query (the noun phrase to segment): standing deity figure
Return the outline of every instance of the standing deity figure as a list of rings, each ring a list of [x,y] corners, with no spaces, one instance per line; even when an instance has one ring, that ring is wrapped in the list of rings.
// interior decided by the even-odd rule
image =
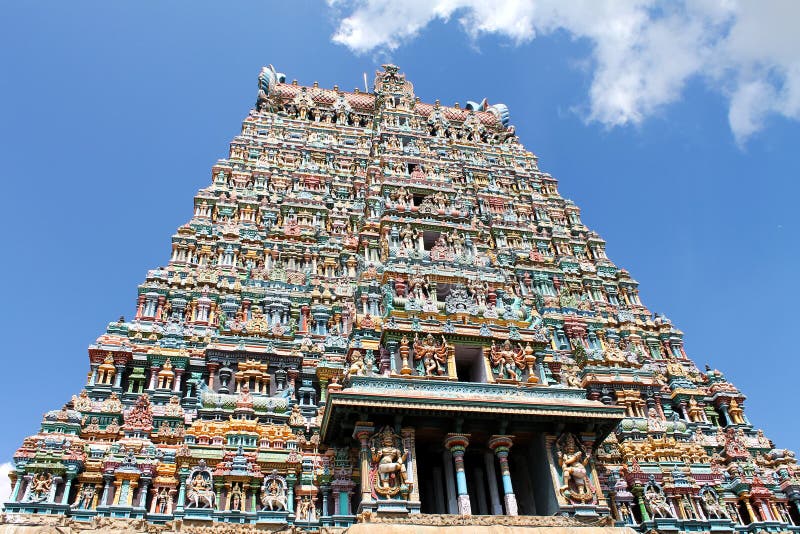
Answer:
[[[405,227],[400,231],[400,235],[402,246],[402,248],[408,251],[416,250],[415,242],[417,238],[417,234],[408,222]]]
[[[241,486],[238,482],[233,484],[229,501],[229,510],[234,511],[239,511],[244,512],[244,500]]]
[[[413,347],[414,351],[414,359],[422,369],[421,369],[423,376],[441,376],[445,374],[447,362],[447,344],[443,335],[442,338],[442,345],[436,345],[432,334],[428,334],[423,341],[420,341],[418,335],[415,334]]]
[[[586,467],[591,459],[588,455],[584,456],[584,452],[579,448],[572,434],[567,434],[557,454],[559,465],[562,471],[562,485],[559,490],[563,496],[572,502],[586,503],[594,500],[594,493]]]
[[[49,473],[39,473],[32,478],[30,482],[30,488],[27,500],[31,502],[43,502],[47,500],[52,487],[53,479],[52,475]]]
[[[407,489],[406,468],[407,452],[401,451],[396,444],[399,440],[388,426],[373,438],[373,445],[371,449],[371,454],[374,474],[372,479],[375,493],[386,498],[395,497],[405,486]],[[375,441],[380,442],[380,447],[375,448]]]
[[[513,349],[510,341],[506,340],[500,349],[493,341],[491,346],[490,359],[493,370],[497,373],[498,378],[510,380],[519,380],[521,377],[521,372],[525,366],[524,349],[518,344],[518,349]]]
[[[297,511],[297,520],[304,521],[315,521],[316,511],[315,504],[313,500],[310,496],[306,495],[301,498],[298,496]]]
[[[166,514],[171,513],[170,505],[171,499],[168,488],[164,487],[159,492],[156,497],[156,505],[155,509],[157,514]]]
[[[409,297],[421,301],[427,301],[429,297],[429,284],[425,276],[416,273],[409,281]]]
[[[83,509],[89,509],[93,508],[94,499],[96,492],[94,484],[84,484],[75,501],[72,506],[72,508]]]

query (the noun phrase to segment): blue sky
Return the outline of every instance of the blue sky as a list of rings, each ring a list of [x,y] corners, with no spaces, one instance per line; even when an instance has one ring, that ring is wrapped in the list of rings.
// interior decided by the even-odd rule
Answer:
[[[483,99],[507,104],[523,144],[540,157],[540,166],[560,180],[562,193],[582,207],[584,221],[607,240],[609,256],[640,282],[643,301],[653,310],[665,313],[686,333],[687,352],[696,362],[719,368],[748,395],[747,414],[780,447],[800,449],[800,428],[790,423],[798,373],[794,306],[800,299],[796,278],[800,256],[795,200],[800,192],[798,147],[798,52],[781,27],[780,3],[769,4],[761,20],[742,10],[695,12],[678,3],[667,9],[597,2],[560,8],[534,1],[532,11],[507,14],[477,0],[449,2],[461,8],[448,12],[439,1],[411,2],[403,14],[380,2],[345,3],[240,1],[74,2],[31,0],[3,5],[4,32],[0,32],[0,154],[3,164],[3,205],[0,216],[6,239],[0,266],[4,288],[2,356],[6,367],[0,378],[6,429],[0,436],[0,462],[10,459],[23,437],[36,431],[43,412],[59,407],[82,388],[88,367],[86,348],[113,319],[134,312],[136,289],[147,271],[168,261],[172,232],[191,217],[192,194],[209,183],[211,166],[222,156],[256,98],[256,78],[261,66],[272,63],[291,80],[353,89],[387,60],[401,66],[424,101],[461,102]],[[608,29],[623,27],[622,38]]]

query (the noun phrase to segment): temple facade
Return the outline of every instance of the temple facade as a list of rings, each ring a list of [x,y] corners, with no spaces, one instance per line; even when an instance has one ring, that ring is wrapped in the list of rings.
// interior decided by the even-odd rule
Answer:
[[[639,300],[637,281],[606,257],[604,239],[583,224],[579,207],[559,194],[557,182],[518,141],[506,105],[471,102],[453,107],[419,101],[411,83],[391,64],[376,73],[372,93],[291,84],[270,65],[259,74],[257,100],[230,146],[229,157],[212,166],[211,184],[195,195],[192,218],[174,234],[168,264],[149,271],[138,291],[132,319],[113,321],[90,348],[86,385],[61,408],[45,414],[39,433],[27,438],[15,454],[7,514],[68,516],[78,523],[100,517],[141,519],[152,525],[237,523],[260,529],[300,528],[314,532],[363,522],[420,524],[587,525],[626,527],[643,532],[800,532],[800,482],[794,452],[776,448],[748,419],[744,395],[717,370],[698,368],[684,351],[682,332]]]

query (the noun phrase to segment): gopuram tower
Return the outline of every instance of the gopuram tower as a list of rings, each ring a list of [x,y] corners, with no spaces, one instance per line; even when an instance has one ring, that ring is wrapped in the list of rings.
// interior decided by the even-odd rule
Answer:
[[[556,179],[538,169],[537,158],[518,142],[505,105],[472,102],[451,107],[420,102],[411,83],[391,64],[376,73],[372,93],[298,85],[268,66],[258,77],[258,100],[230,145],[230,156],[212,167],[211,184],[194,196],[193,217],[174,234],[168,265],[150,270],[138,291],[133,318],[114,321],[90,348],[87,384],[62,407],[45,414],[39,433],[26,439],[15,455],[6,522],[35,522],[40,516],[68,516],[61,524],[133,520],[155,532],[237,524],[256,529],[352,530],[403,525],[468,525],[473,533],[488,525],[635,529],[640,532],[800,532],[800,482],[793,452],[776,448],[747,418],[744,395],[717,370],[697,368],[684,351],[682,333],[664,316],[652,314],[639,299],[637,281],[606,257],[604,240],[582,223],[578,206],[559,195]]]

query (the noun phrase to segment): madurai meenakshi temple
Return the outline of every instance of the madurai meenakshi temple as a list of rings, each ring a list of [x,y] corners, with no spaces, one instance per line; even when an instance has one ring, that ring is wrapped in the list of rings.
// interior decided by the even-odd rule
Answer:
[[[749,421],[743,393],[718,370],[697,368],[684,349],[682,331],[639,301],[638,282],[606,256],[604,239],[583,224],[579,207],[558,193],[558,183],[519,142],[506,105],[470,101],[450,106],[420,102],[410,81],[392,64],[376,72],[372,92],[291,84],[270,65],[259,73],[257,99],[224,158],[211,168],[211,184],[195,194],[192,218],[174,234],[168,264],[149,271],[138,289],[133,318],[114,320],[89,348],[87,383],[62,407],[45,414],[38,433],[26,439],[14,456],[6,523],[47,520],[58,526],[133,524],[148,532],[357,531],[430,526],[474,533],[489,526],[575,528],[611,532],[800,532],[800,476],[793,452],[777,448]]]

